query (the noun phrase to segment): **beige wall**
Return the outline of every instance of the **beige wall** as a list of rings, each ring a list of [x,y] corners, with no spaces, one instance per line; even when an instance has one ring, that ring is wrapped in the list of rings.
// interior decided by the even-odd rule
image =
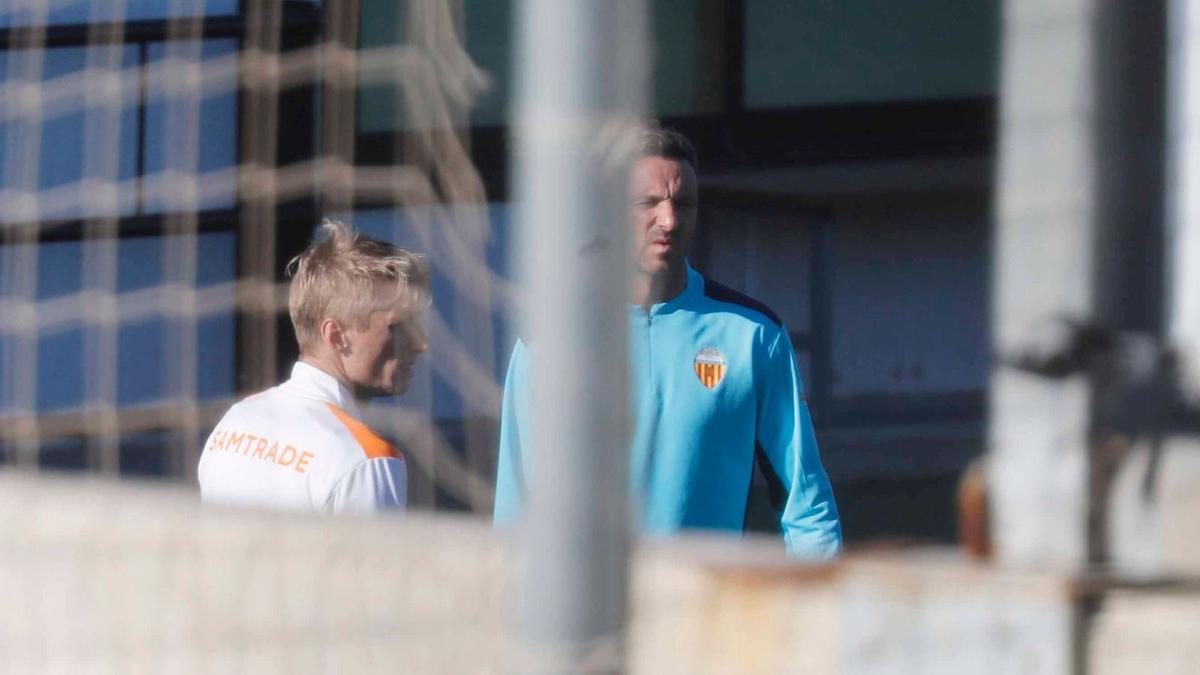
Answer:
[[[325,518],[203,509],[191,491],[165,487],[0,472],[0,673],[351,672],[487,673],[530,664],[510,634],[513,613],[510,577],[515,561],[506,541],[482,521],[413,515],[390,519]],[[1075,610],[1088,590],[1077,579],[1050,571],[1004,569],[965,560],[952,550],[913,550],[852,557],[833,567],[805,567],[790,563],[775,540],[693,539],[641,544],[635,557],[631,627],[628,635],[630,673],[1070,673]],[[1185,651],[1159,654],[1166,664],[1194,650],[1194,640],[1154,641],[1153,624],[1139,623],[1140,612],[1177,632],[1191,626],[1200,609],[1196,598],[1124,591],[1096,621],[1103,636],[1129,624],[1145,630],[1123,638]],[[1091,654],[1108,654],[1115,648],[1107,643],[1090,646]],[[1135,672],[1113,664],[1095,672]]]

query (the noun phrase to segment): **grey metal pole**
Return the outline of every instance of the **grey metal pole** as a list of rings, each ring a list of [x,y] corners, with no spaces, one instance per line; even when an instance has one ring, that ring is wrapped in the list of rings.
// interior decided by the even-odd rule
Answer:
[[[1167,200],[1167,237],[1168,265],[1167,296],[1168,338],[1181,355],[1189,394],[1200,399],[1200,0],[1170,0],[1168,21]]]
[[[641,111],[646,69],[643,0],[526,0],[519,4],[515,163],[518,237],[517,269],[523,273],[528,291],[523,334],[529,346],[533,443],[518,573],[522,672],[618,672],[623,668],[630,511],[628,504],[629,403],[626,306],[629,265],[626,146]]]
[[[1096,230],[1098,132],[1094,81],[1097,1],[1074,3],[1067,0],[1051,0],[1041,4],[1005,2],[997,176],[993,282],[993,347],[997,354],[1015,353],[1024,348],[1041,323],[1057,316],[1093,317],[1097,303],[1092,287]],[[1075,567],[1086,562],[1087,475],[1091,390],[1084,376],[1055,381],[1007,369],[996,369],[991,380],[988,465],[993,534],[998,558],[1006,564]]]
[[[1162,277],[1158,268],[1145,262],[1162,259],[1163,125],[1163,3],[1049,0],[1041,3],[1006,2],[997,188],[996,241],[993,330],[997,354],[1033,353],[1063,339],[1065,321],[1088,322],[1113,330],[1158,334],[1162,328]],[[1090,363],[1062,377],[1013,368],[998,368],[991,380],[989,472],[996,550],[1005,563],[1075,567],[1106,562],[1111,554],[1107,528],[1113,470],[1128,442],[1112,409],[1111,387]]]

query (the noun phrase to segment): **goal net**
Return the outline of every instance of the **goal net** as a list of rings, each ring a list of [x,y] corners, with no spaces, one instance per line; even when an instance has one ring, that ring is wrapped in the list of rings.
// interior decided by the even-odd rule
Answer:
[[[411,506],[487,513],[490,508],[500,381],[511,341],[504,206],[489,201],[486,177],[473,158],[469,116],[478,114],[496,76],[468,56],[462,3],[443,0],[8,0],[0,11],[0,463],[32,471],[78,471],[117,477],[150,477],[192,485],[203,440],[232,401],[284,379],[297,352],[286,310],[285,263],[308,243],[322,218],[334,217],[429,257],[435,301],[425,323],[431,344],[405,397],[378,401],[367,412],[371,425],[393,438],[409,458]]]

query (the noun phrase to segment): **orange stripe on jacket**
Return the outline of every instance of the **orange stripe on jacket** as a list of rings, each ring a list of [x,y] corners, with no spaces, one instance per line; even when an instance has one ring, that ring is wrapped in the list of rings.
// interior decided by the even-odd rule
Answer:
[[[375,433],[367,426],[353,417],[337,406],[331,403],[327,403],[328,407],[334,414],[352,434],[361,447],[368,458],[390,458],[403,459],[401,453],[393,446]]]

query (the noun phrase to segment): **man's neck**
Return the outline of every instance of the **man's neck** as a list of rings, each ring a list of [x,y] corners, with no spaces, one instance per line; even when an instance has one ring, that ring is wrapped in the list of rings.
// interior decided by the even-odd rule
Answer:
[[[318,356],[310,354],[302,354],[298,360],[323,372],[336,380],[348,391],[360,410],[364,408],[372,397],[370,393],[352,384],[334,361],[327,358],[323,359]]]
[[[300,354],[300,361],[319,370],[333,378],[349,391],[353,392],[353,388],[347,382],[344,374],[340,372],[335,362],[330,359],[311,354]]]
[[[658,274],[637,273],[633,280],[631,292],[631,302],[642,307],[646,312],[652,306],[672,299],[682,293],[686,286],[687,280],[686,265],[681,264],[678,268],[669,268]]]
[[[318,370],[319,370],[341,382],[341,380],[335,368],[318,356],[310,353],[302,353],[298,360]]]

